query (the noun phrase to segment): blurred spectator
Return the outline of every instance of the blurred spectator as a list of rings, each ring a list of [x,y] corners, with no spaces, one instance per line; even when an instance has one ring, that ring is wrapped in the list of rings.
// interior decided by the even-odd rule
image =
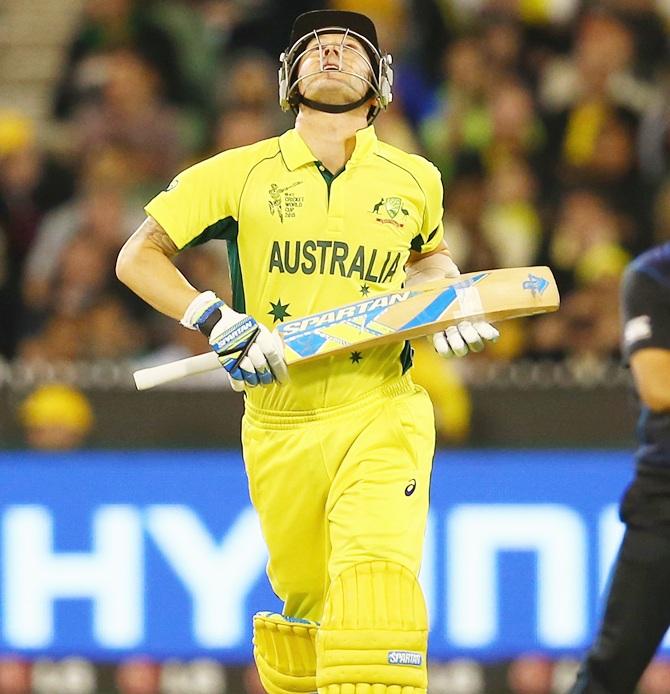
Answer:
[[[214,129],[213,154],[226,150],[251,144],[255,142],[276,136],[281,133],[277,127],[277,119],[265,110],[240,107],[225,110],[219,117]]]
[[[69,198],[73,191],[73,179],[69,171],[40,149],[36,137],[35,127],[31,121],[18,112],[2,111],[0,115],[0,251],[3,271],[0,281],[0,291],[4,285],[4,298],[0,299],[4,316],[2,335],[0,339],[0,353],[10,356],[14,353],[20,308],[19,285],[25,259],[43,216],[51,209]]]
[[[579,24],[574,48],[570,58],[554,60],[543,73],[541,100],[547,110],[548,156],[551,161],[561,162],[555,173],[562,184],[599,185],[610,200],[614,200],[635,219],[640,219],[641,234],[645,226],[644,217],[648,204],[637,174],[636,131],[640,117],[658,100],[658,91],[652,83],[640,79],[634,72],[635,54],[634,34],[630,26],[615,14],[589,10]]]
[[[667,18],[670,9],[664,0],[604,0],[603,5],[618,13],[622,20],[631,28],[635,41],[636,54],[635,71],[647,78],[654,77],[658,68],[663,66],[667,57],[668,35],[661,13],[665,10]]]
[[[567,194],[563,201],[549,247],[549,260],[556,273],[560,288],[566,291],[574,287],[577,282],[585,282],[604,276],[618,277],[631,257],[622,244],[625,220],[610,207],[602,197],[588,190],[578,189]]]
[[[57,660],[53,660],[45,657],[37,658],[33,664],[32,688],[34,694],[97,694],[98,690],[97,681],[97,672],[94,664],[89,660],[76,656],[70,656]]]
[[[86,234],[80,232],[67,248],[61,263],[55,285],[50,298],[52,311],[72,316],[78,316],[94,302],[96,298],[100,296],[109,283],[109,261],[104,249]]]
[[[73,311],[69,316],[65,311],[51,314],[36,332],[26,337],[20,342],[18,355],[23,361],[37,365],[48,362],[87,361],[99,359],[127,359],[136,358],[145,351],[152,335],[146,325],[136,317],[125,302],[125,296],[114,293],[102,293],[88,297],[85,290],[88,280],[84,277],[83,285],[76,281],[71,285],[65,284],[63,288],[65,300],[63,308]]]
[[[666,82],[663,97],[658,99],[647,111],[641,125],[639,133],[639,152],[641,172],[651,181],[658,181],[668,174],[670,170],[670,76],[666,75],[665,80]]]
[[[575,368],[584,368],[597,362],[617,355],[619,342],[618,303],[619,284],[617,278],[606,275],[580,289],[564,296],[559,313],[541,317],[532,323],[531,350],[535,356],[566,358],[572,362]]]
[[[386,49],[393,56],[394,82],[394,108],[400,103],[408,120],[414,130],[436,107],[435,88],[443,77],[439,58],[458,30],[448,3],[437,0],[413,0],[404,4],[410,11],[405,12],[405,19],[399,31],[397,25],[392,26],[392,46]]]
[[[55,116],[60,119],[70,118],[77,108],[98,92],[109,68],[108,55],[120,47],[130,47],[141,54],[146,62],[151,64],[160,76],[168,98],[174,102],[182,102],[188,93],[180,71],[175,43],[171,36],[152,19],[147,9],[150,3],[137,0],[87,0],[84,7],[81,24],[67,51],[66,63],[60,83],[56,90],[54,109]]]
[[[502,77],[492,85],[488,95],[489,105],[490,133],[485,145],[487,158],[491,167],[510,157],[525,157],[533,159],[539,167],[538,156],[544,144],[544,131],[542,123],[537,114],[532,94],[519,80],[509,74]]]
[[[105,257],[105,264],[109,263],[120,247],[145,217],[140,205],[129,194],[132,189],[131,163],[123,150],[108,148],[90,154],[83,166],[79,194],[67,203],[53,210],[43,218],[36,237],[27,257],[23,279],[23,298],[26,307],[33,313],[46,310],[51,300],[51,293],[62,263],[67,255],[68,248],[79,235],[85,234]],[[105,267],[104,274],[109,275]]]
[[[509,665],[507,680],[510,691],[514,694],[552,694],[553,663],[546,656],[529,654],[517,658]]]
[[[387,143],[411,153],[421,154],[422,148],[415,133],[404,114],[403,114],[399,105],[394,103],[394,106],[389,111],[384,114],[384,119],[380,119],[376,126],[376,131],[379,139]]]
[[[160,694],[225,694],[226,688],[226,671],[220,663],[208,658],[201,658],[190,661],[168,660],[163,662],[160,672]]]
[[[116,669],[115,676],[115,683],[120,694],[158,694],[160,682],[160,665],[152,660],[141,657],[137,657],[120,662]]]
[[[468,36],[457,41],[446,50],[442,58],[444,73],[444,82],[440,88],[436,112],[423,121],[420,132],[429,158],[441,171],[447,181],[450,177],[455,156],[459,151],[480,151],[489,140],[489,125],[486,98],[488,83],[487,75],[481,43],[475,36]]]
[[[0,694],[31,694],[31,665],[20,657],[4,656],[0,658]]]
[[[488,69],[494,74],[493,81],[497,81],[497,77],[504,78],[513,75],[527,77],[523,60],[524,56],[524,36],[521,21],[509,15],[499,14],[484,17],[482,31],[482,45],[486,56]]]
[[[471,659],[462,658],[453,660],[446,663],[429,665],[429,682],[431,694],[483,694],[487,691],[485,683],[484,670],[481,664]]]
[[[558,112],[582,106],[586,109],[584,117],[591,117],[591,112],[598,103],[606,102],[629,109],[638,115],[653,103],[655,90],[652,84],[635,76],[633,69],[635,58],[635,41],[631,27],[614,13],[594,9],[586,12],[578,22],[573,53],[567,58],[557,58],[548,65],[543,74],[541,94],[542,103],[549,111]]]
[[[113,281],[113,253],[93,236],[79,232],[64,249],[53,278],[41,298],[41,302],[32,304],[32,311],[26,313],[25,332],[30,331],[21,343],[20,352],[23,359],[93,358],[121,358],[133,355],[143,343],[142,332],[130,317],[121,301],[110,294],[112,286],[116,295],[129,295]],[[67,325],[74,338],[61,345],[66,350],[59,355],[59,340],[54,338],[53,332],[58,333]],[[68,345],[74,347],[75,355],[69,352]]]
[[[496,167],[489,177],[487,189],[487,202],[482,214],[481,223],[484,234],[489,246],[494,251],[496,265],[502,267],[526,266],[535,264],[542,240],[540,219],[535,203],[538,185],[532,171],[524,159],[518,157]]]
[[[289,116],[284,116],[278,107],[277,94],[277,62],[261,51],[247,51],[236,56],[229,66],[228,70],[220,74],[218,90],[219,94],[219,101],[223,108],[247,109],[252,110],[265,111],[288,128],[292,126],[292,122],[284,120]]]
[[[634,124],[629,115],[622,111],[605,110],[592,140],[577,143],[579,127],[566,137],[562,164],[557,171],[559,181],[566,187],[578,185],[586,186],[596,190],[609,204],[628,217],[628,226],[622,239],[630,250],[638,251],[649,244],[649,201],[647,191],[639,176],[636,152]],[[577,156],[582,144],[588,145]],[[570,155],[569,150],[574,144],[576,149]],[[577,139],[571,141],[571,134],[577,134]]]
[[[464,160],[463,173],[457,173],[449,186],[445,189],[445,215],[444,219],[445,239],[458,266],[462,272],[467,272],[496,267],[495,253],[485,236],[481,224],[486,202],[486,180],[481,166],[476,158]]]
[[[123,149],[130,158],[130,168],[139,180],[150,186],[169,179],[172,172],[180,166],[185,154],[183,142],[188,140],[187,134],[182,131],[178,112],[163,101],[160,73],[138,52],[129,48],[121,47],[108,54],[106,77],[101,86],[100,98],[78,109],[75,115],[73,134],[78,152],[82,157],[110,146]]]
[[[556,694],[563,694],[568,691],[574,682],[579,668],[579,660],[572,658],[560,658],[554,662],[553,683],[553,691]]]
[[[112,360],[120,360],[135,357],[146,347],[148,336],[144,326],[137,321],[130,313],[123,301],[117,296],[108,294],[101,297],[87,312],[85,325],[86,335],[86,349],[85,358],[89,360],[107,359]]]
[[[147,13],[148,17],[166,32],[173,40],[176,50],[179,72],[188,88],[187,95],[190,102],[203,114],[208,114],[213,106],[212,96],[222,38],[220,31],[221,15],[227,11],[232,12],[233,8],[219,0],[162,0],[148,4]],[[179,103],[184,101],[184,94],[179,94]]]
[[[22,339],[18,346],[17,357],[23,361],[36,363],[49,361],[58,362],[76,361],[83,359],[85,347],[84,330],[82,324],[82,317],[55,314],[48,316],[38,333]]]
[[[498,75],[484,69],[483,44],[472,38],[456,49],[450,60],[452,67],[448,74],[461,73],[459,80],[449,77],[445,86],[441,111],[425,121],[421,131],[429,155],[441,169],[448,183],[461,154],[479,155],[487,170],[494,170],[511,159],[525,158],[534,165],[540,175],[545,178],[546,163],[541,157],[545,139],[542,123],[536,112],[532,94],[519,79],[510,74]]]
[[[488,354],[479,353],[466,368],[472,372],[477,370],[479,362],[492,360],[509,362],[526,355],[528,347],[528,322],[523,319],[505,320],[504,328],[501,332],[501,336],[495,343],[491,345],[491,349]]]
[[[70,386],[55,383],[38,387],[20,404],[19,415],[27,445],[34,450],[73,450],[83,446],[94,422],[93,412],[90,404],[83,394]]]
[[[505,12],[511,16],[517,17],[530,24],[539,23],[561,23],[572,19],[580,6],[579,0],[535,0],[531,2],[509,2],[505,0],[453,0],[454,9],[462,18],[472,21],[480,14],[486,11]]]

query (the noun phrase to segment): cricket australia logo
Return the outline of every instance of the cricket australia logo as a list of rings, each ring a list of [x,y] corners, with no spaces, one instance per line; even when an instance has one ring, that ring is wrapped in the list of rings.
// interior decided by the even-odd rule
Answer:
[[[281,188],[276,184],[272,183],[269,190],[269,198],[268,202],[270,214],[278,216],[282,225],[285,219],[292,219],[296,217],[296,209],[303,207],[304,196],[289,191],[297,186],[302,184],[302,181],[297,181],[288,186]]]
[[[543,293],[549,285],[549,281],[541,277],[529,273],[528,279],[523,282],[523,289],[530,291],[533,296],[542,295]]]
[[[397,227],[404,227],[404,223],[400,220],[409,215],[409,211],[403,206],[402,198],[398,197],[390,197],[386,198],[382,197],[373,207],[371,211],[375,216],[377,222],[384,224],[390,224]]]

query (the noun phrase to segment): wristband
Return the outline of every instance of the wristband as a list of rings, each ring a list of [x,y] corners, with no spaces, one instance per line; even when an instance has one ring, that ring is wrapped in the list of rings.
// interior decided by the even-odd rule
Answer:
[[[180,322],[185,327],[192,330],[206,330],[208,319],[214,316],[218,321],[215,311],[221,307],[225,306],[225,302],[218,298],[213,291],[206,291],[199,294],[188,306]],[[211,325],[209,332],[211,331]]]

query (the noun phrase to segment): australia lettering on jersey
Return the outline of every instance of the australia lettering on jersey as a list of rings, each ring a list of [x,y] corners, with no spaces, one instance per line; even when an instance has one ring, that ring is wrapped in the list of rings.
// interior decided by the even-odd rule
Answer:
[[[386,283],[392,280],[400,264],[401,253],[391,251],[381,252],[376,249],[367,249],[360,244],[354,251],[347,242],[325,240],[287,241],[282,242],[274,241],[272,246],[268,271],[292,274],[301,273],[307,275],[317,273],[322,275],[326,274],[359,279],[369,282]]]

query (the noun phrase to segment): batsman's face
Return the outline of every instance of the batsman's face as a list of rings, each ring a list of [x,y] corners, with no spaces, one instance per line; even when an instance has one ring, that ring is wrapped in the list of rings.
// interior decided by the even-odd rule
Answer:
[[[361,43],[355,38],[341,34],[323,34],[309,42],[299,68],[300,88],[301,93],[309,99],[335,105],[350,103],[363,97],[368,90],[372,74],[367,54]]]

